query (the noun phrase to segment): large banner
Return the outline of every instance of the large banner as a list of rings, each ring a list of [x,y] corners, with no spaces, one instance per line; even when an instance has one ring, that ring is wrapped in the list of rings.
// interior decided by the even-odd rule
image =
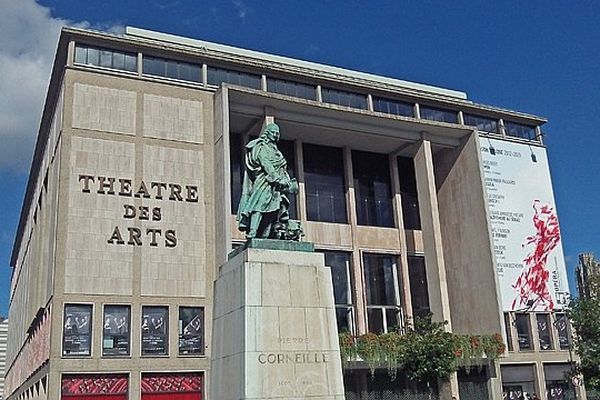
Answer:
[[[480,138],[484,172],[497,268],[504,311],[550,311],[564,307],[569,298],[566,270],[547,157],[545,149],[528,145],[486,138]]]

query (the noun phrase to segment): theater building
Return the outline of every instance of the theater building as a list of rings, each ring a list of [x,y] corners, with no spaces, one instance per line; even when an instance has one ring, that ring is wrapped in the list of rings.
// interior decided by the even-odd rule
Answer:
[[[524,391],[557,397],[571,389],[563,374],[571,360],[569,328],[562,310],[568,289],[541,126],[547,121],[541,117],[475,103],[461,92],[134,28],[121,35],[65,27],[61,32],[13,251],[5,399],[219,399],[210,389],[211,343],[212,328],[213,282],[228,253],[245,240],[236,228],[235,215],[240,198],[244,145],[268,122],[275,121],[281,128],[280,148],[288,161],[289,173],[299,180],[299,194],[291,200],[291,215],[303,223],[306,240],[314,243],[332,269],[338,329],[358,334],[402,329],[413,317],[431,312],[453,332],[475,334],[502,333],[508,348],[501,360],[469,374],[460,371],[452,380],[453,392],[462,397],[501,399],[503,390],[510,398]],[[403,380],[392,381],[377,373],[372,380],[364,368],[346,371],[346,399],[383,398],[382,389],[401,392]],[[543,288],[530,284],[541,270],[551,271]]]

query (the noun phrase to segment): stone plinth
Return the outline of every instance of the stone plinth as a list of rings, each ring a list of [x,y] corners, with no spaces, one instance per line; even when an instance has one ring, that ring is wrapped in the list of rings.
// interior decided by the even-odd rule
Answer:
[[[221,400],[264,399],[288,399],[343,400],[344,396],[341,364],[330,269],[324,265],[324,258],[322,254],[311,252],[247,248],[221,266],[215,286],[210,397]]]

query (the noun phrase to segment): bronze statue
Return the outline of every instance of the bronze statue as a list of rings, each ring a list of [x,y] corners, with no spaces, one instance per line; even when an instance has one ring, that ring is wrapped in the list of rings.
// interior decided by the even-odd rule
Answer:
[[[298,184],[295,178],[291,178],[287,171],[287,162],[277,146],[280,137],[279,126],[274,123],[270,123],[265,126],[258,138],[251,141],[246,145],[245,170],[241,198],[237,216],[240,231],[246,232],[246,238],[264,238],[290,240],[299,240],[303,234],[299,221],[289,220],[289,198],[285,195],[295,195],[298,191]]]

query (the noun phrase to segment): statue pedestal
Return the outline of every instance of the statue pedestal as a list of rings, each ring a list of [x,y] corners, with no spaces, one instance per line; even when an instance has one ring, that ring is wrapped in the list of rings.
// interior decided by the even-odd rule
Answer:
[[[212,342],[212,360],[210,386],[210,398],[222,400],[263,399],[299,399],[344,400],[343,381],[330,269],[324,265],[323,254],[306,251],[277,250],[256,248],[261,246],[256,244],[236,254],[220,268],[219,275],[215,283]]]

